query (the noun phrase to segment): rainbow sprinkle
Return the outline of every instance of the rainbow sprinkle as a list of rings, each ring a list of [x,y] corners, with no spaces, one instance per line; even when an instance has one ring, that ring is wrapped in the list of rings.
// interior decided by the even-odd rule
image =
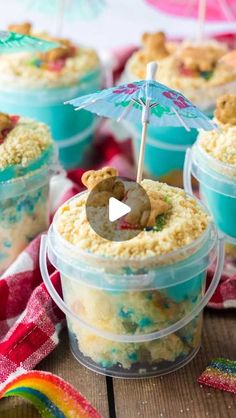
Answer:
[[[218,359],[214,359],[198,379],[198,383],[210,386],[216,389],[227,391],[236,394],[236,361],[220,358],[216,358]]]
[[[103,418],[74,387],[57,376],[47,372],[37,371],[29,371],[15,378],[5,386],[3,390],[0,391],[0,398],[12,396],[20,396],[30,401],[36,407],[43,418]]]

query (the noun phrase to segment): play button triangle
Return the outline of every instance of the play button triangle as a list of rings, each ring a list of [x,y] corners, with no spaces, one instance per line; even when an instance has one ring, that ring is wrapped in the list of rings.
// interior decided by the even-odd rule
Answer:
[[[109,200],[109,221],[112,222],[113,222],[119,219],[130,212],[131,210],[131,208],[127,205],[121,202],[115,198],[113,197],[112,196]]]

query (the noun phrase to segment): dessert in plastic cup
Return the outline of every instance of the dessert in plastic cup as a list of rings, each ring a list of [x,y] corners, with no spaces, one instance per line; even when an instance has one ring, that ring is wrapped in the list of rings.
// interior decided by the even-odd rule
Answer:
[[[202,196],[213,216],[215,222],[218,228],[231,239],[236,240],[236,224],[235,220],[236,208],[236,95],[224,95],[218,99],[215,115],[219,129],[208,133],[200,132],[197,143],[193,148],[193,158],[192,171],[194,176],[198,179]]]
[[[85,111],[76,112],[69,106],[65,106],[64,102],[77,96],[90,93],[102,87],[102,73],[101,64],[97,54],[93,49],[79,46],[67,39],[53,38],[45,33],[35,33],[30,25],[14,25],[13,30],[18,31],[24,31],[29,34],[57,41],[61,46],[45,53],[37,52],[32,52],[1,54],[0,59],[0,109],[8,113],[15,113],[42,121],[50,126],[54,140],[58,142],[60,160],[66,168],[72,168],[84,163],[86,151],[89,147],[99,119]]]
[[[183,191],[155,181],[143,180],[141,184],[150,198],[151,210],[148,227],[141,227],[140,223],[133,224],[132,212],[125,218],[123,226],[140,229],[139,234],[133,238],[122,242],[108,241],[95,233],[87,220],[86,212],[87,192],[79,194],[64,204],[56,214],[48,234],[48,254],[50,261],[60,270],[64,301],[72,313],[67,315],[71,346],[73,352],[77,359],[92,370],[105,374],[120,377],[138,377],[158,375],[175,370],[190,361],[199,349],[201,338],[202,315],[193,313],[200,302],[205,288],[205,274],[211,258],[215,256],[216,233],[208,214],[198,202]],[[94,172],[94,182],[83,182],[91,188],[97,184],[100,172]],[[98,221],[104,223],[104,229],[108,228],[104,209],[104,216]],[[123,202],[127,201],[130,191],[124,193]],[[158,209],[159,215],[153,220],[152,213]],[[181,326],[178,322],[187,317],[189,319]],[[158,208],[151,205],[153,201],[158,202]],[[89,172],[90,180],[93,173]]]
[[[162,32],[152,34],[144,34],[143,39],[143,47],[132,55],[126,66],[123,77],[126,82],[145,78],[146,62],[151,59],[158,61],[158,70],[157,77],[158,81],[181,92],[211,118],[217,97],[226,91],[236,90],[236,73],[230,68],[219,61],[228,49],[224,44],[214,41],[207,41],[203,44],[168,42]],[[171,127],[150,127],[148,134],[144,164],[147,175],[172,185],[182,187],[182,173],[186,150],[195,142],[198,133],[196,129],[191,129],[189,133],[182,127],[177,128]],[[141,130],[140,126],[129,126],[128,127],[132,135],[134,152],[137,157],[140,144]]]
[[[161,55],[161,60],[157,52],[153,55],[152,60],[158,60],[158,81],[182,93],[198,107],[209,114],[214,111],[217,98],[224,93],[231,93],[236,90],[236,74],[233,67],[227,65],[222,58],[228,52],[228,47],[223,43],[213,40],[206,40],[201,42],[185,41],[181,43],[170,44],[163,38],[162,48],[165,47],[166,53]],[[127,76],[130,80],[145,78],[146,62],[143,56],[148,59],[150,54],[144,43],[144,49],[133,54],[128,63],[126,68]],[[157,37],[157,34],[149,35],[149,42]],[[157,51],[154,42],[153,51]]]
[[[28,119],[17,116],[0,113],[0,193],[1,197],[0,208],[0,274],[2,274],[6,269],[16,258],[19,254],[37,234],[47,229],[48,225],[48,202],[49,180],[53,172],[53,166],[57,159],[54,148],[50,132],[47,126],[41,123]]]

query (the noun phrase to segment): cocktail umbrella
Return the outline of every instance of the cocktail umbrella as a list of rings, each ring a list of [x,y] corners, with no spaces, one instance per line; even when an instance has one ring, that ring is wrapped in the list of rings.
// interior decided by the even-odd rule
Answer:
[[[83,19],[90,19],[94,18],[100,14],[104,8],[106,4],[106,0],[24,0],[27,6],[33,8],[38,11],[36,12],[48,14],[56,17],[57,25],[57,32],[58,36],[61,35],[63,28],[65,18],[68,18],[68,20]]]
[[[155,81],[157,66],[156,62],[150,62],[147,67],[147,73],[146,80],[131,83],[99,91],[93,94],[82,96],[66,102],[71,104],[76,107],[76,110],[85,109],[97,114],[101,116],[113,118],[119,121],[126,119],[135,124],[142,122],[142,134],[137,173],[137,182],[142,181],[144,155],[147,133],[148,124],[163,126],[173,126],[177,127],[182,126],[187,130],[191,128],[201,128],[207,130],[215,129],[214,123],[209,119],[195,106],[180,93],[165,86]]]
[[[199,38],[203,37],[204,24],[206,20],[209,21],[236,21],[236,0],[144,0],[149,4],[162,11],[172,15],[185,17],[194,18],[198,19],[199,25]]]
[[[14,52],[32,51],[45,51],[49,50],[58,46],[57,42],[52,42],[37,38],[13,32],[5,31],[0,31],[0,53]]]

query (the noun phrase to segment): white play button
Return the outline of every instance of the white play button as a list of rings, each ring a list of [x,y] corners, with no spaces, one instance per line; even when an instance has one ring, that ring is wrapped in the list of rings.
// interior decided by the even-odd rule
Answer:
[[[121,202],[115,198],[113,197],[112,196],[109,200],[109,221],[112,222],[113,222],[119,219],[127,214],[131,211],[131,208],[127,205]]]
[[[151,206],[149,198],[146,192],[139,183],[129,179],[117,176],[102,180],[93,187],[89,192],[86,202],[86,213],[87,219],[91,227],[98,236],[110,241],[123,242],[133,238],[143,231],[144,227],[140,228],[136,225],[130,224],[129,221],[132,214],[132,219],[137,219],[139,213],[137,200],[142,205],[148,208],[149,214]],[[127,198],[129,191],[132,191],[132,197],[129,201]]]

